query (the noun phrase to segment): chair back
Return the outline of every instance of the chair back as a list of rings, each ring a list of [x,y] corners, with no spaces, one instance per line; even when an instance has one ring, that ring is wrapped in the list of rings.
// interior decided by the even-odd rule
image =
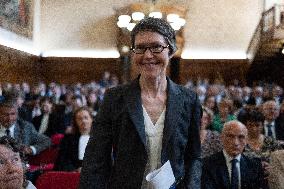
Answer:
[[[37,180],[36,179],[36,184],[35,184],[37,189],[77,189],[79,185],[80,173],[78,172],[72,172],[54,171],[48,171],[39,176]]]

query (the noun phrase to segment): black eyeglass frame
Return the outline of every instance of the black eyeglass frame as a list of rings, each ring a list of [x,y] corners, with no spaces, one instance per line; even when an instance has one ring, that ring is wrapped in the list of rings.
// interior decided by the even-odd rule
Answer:
[[[165,48],[169,48],[169,45],[165,46],[159,45],[155,47],[150,47],[152,46],[148,47],[144,47],[143,49],[143,53],[142,51],[140,52],[135,51],[135,48],[132,47],[131,50],[133,52],[136,54],[144,54],[147,50],[148,49],[149,49],[151,53],[157,54],[163,52],[163,51]],[[154,51],[152,50],[156,48],[162,48],[158,51]]]

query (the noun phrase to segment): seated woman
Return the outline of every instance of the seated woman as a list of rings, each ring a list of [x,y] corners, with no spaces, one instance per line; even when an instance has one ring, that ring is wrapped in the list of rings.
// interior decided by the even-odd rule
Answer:
[[[248,130],[248,138],[244,153],[248,156],[256,157],[260,158],[265,162],[269,162],[270,160],[270,153],[276,150],[282,149],[282,147],[280,141],[275,140],[269,137],[267,137],[262,134],[264,119],[264,117],[261,112],[260,112],[255,108],[250,108],[252,109],[247,109],[242,121],[246,126]]]
[[[81,166],[85,151],[86,146],[88,142],[90,136],[90,132],[93,124],[93,118],[90,110],[86,107],[81,107],[74,112],[73,121],[73,133],[65,135],[61,142],[58,157],[54,169],[60,171],[79,171],[81,170]]]
[[[201,121],[200,135],[201,145],[201,158],[204,158],[222,150],[222,145],[220,141],[219,133],[217,131],[213,131],[209,130],[210,125],[212,122],[213,112],[207,108],[203,107],[203,113]]]
[[[243,122],[246,126],[248,130],[248,137],[247,144],[244,150],[244,154],[249,157],[253,157],[260,158],[262,161],[262,165],[264,169],[264,173],[268,183],[269,176],[268,178],[268,176],[272,174],[273,170],[270,165],[271,153],[274,151],[282,149],[282,145],[281,142],[274,139],[270,137],[264,136],[262,133],[264,121],[264,116],[255,108],[250,108],[252,109],[247,109],[245,114],[243,116]]]
[[[26,180],[24,176],[27,168],[25,163],[23,160],[23,154],[20,149],[22,149],[20,147],[13,138],[5,136],[4,136],[0,138],[0,189],[36,189],[34,185],[29,181]]]
[[[233,101],[229,99],[224,99],[219,103],[218,108],[219,112],[216,114],[215,114],[213,118],[212,129],[218,131],[220,134],[222,131],[224,123],[233,120],[237,119],[236,118],[232,113],[232,111]]]
[[[217,114],[218,112],[218,107],[217,102],[215,96],[206,96],[204,102],[204,107],[205,107],[212,111],[214,113],[212,114]]]

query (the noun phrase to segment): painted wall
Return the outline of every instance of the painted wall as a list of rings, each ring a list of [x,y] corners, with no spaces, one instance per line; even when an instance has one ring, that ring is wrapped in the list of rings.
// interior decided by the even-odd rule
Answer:
[[[241,54],[246,52],[248,45],[261,16],[264,4],[263,0],[202,0],[163,0],[156,3],[179,4],[188,8],[187,23],[185,27],[185,56],[198,58],[198,55],[206,53],[211,57],[210,53],[215,52],[224,56],[228,55],[223,51],[230,51],[234,54]],[[107,1],[89,0],[41,0],[40,39],[36,45],[41,47],[43,50],[60,49],[96,49],[111,50],[116,49],[116,33],[117,29],[115,13],[114,9],[135,2],[139,2],[139,0],[122,0],[118,1],[114,0]]]

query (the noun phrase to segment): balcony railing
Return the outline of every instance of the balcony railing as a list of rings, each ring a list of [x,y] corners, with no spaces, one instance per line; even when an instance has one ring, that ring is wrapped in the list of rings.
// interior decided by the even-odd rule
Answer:
[[[267,10],[268,11],[263,12],[262,17],[254,33],[247,50],[247,55],[250,63],[251,62],[252,62],[260,46],[261,42],[266,40],[273,39],[274,35],[275,29],[282,26],[284,27],[284,5],[279,4],[275,4],[274,6]]]

